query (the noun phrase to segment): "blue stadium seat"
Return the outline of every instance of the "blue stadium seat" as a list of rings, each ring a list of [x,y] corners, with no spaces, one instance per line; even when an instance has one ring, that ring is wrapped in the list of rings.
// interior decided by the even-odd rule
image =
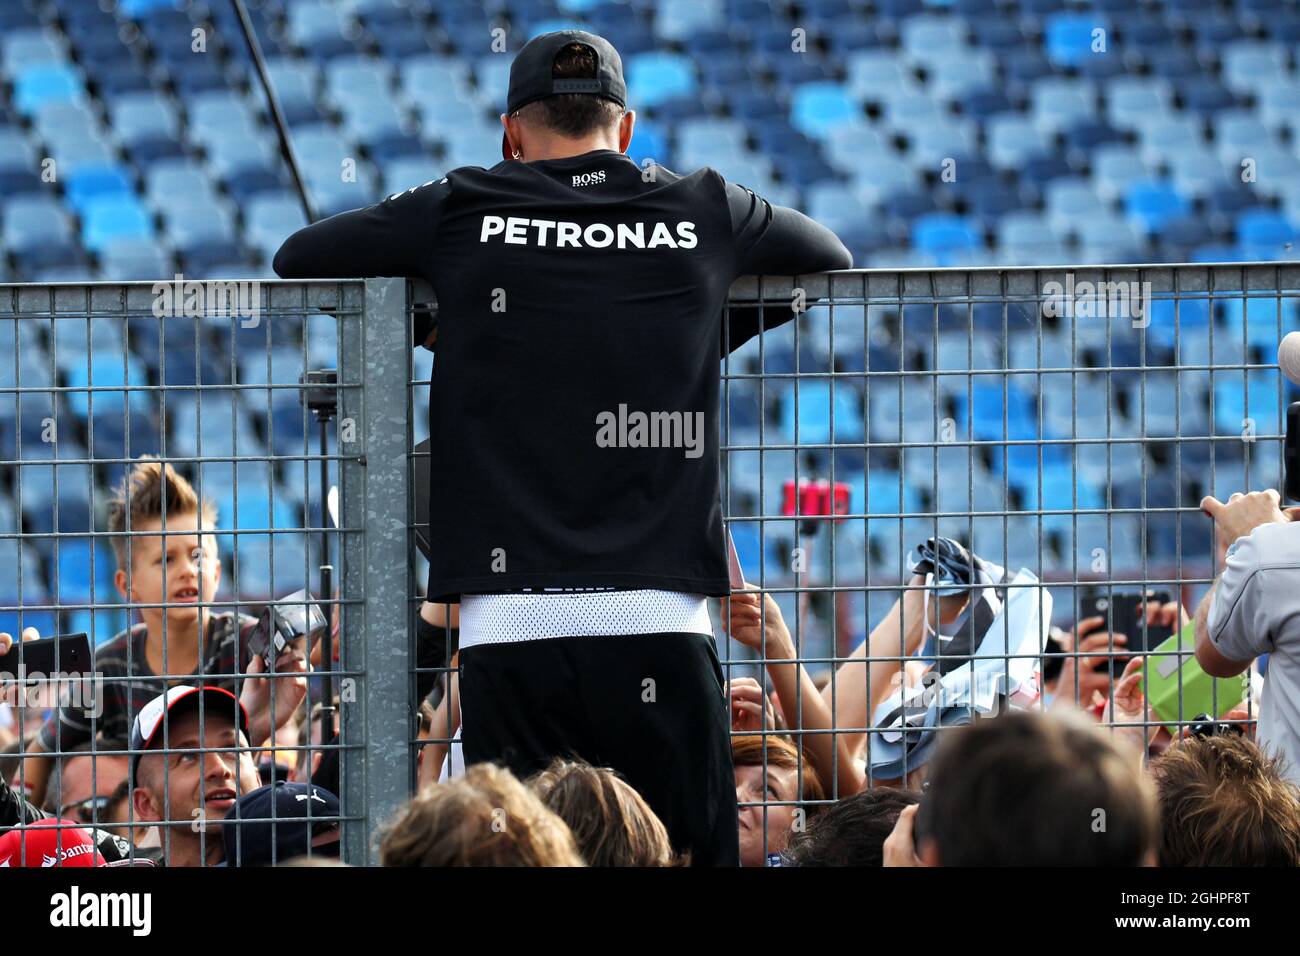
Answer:
[[[101,255],[101,266],[105,279],[118,281],[165,278],[174,275],[169,256],[151,240],[132,238],[121,238],[108,241]]]
[[[694,63],[689,58],[675,54],[655,52],[636,54],[626,60],[626,64],[629,102],[638,104],[643,108],[651,108],[669,99],[694,95],[697,88],[697,83]]]
[[[241,136],[216,138],[206,145],[205,152],[208,160],[219,179],[234,184],[246,177],[259,176],[271,176],[278,169],[280,160],[271,140],[263,137],[252,138]]]
[[[115,569],[115,562],[110,550],[104,545],[96,547],[90,540],[74,538],[60,541],[57,551],[56,576],[51,589],[61,603],[91,603],[98,600],[109,601],[114,600],[113,578]]]
[[[999,169],[1016,169],[1032,154],[1046,150],[1050,144],[1048,134],[1027,117],[1019,114],[1007,113],[992,117],[986,127],[985,133],[988,145],[987,150],[990,161]]]
[[[500,161],[502,132],[500,125],[484,119],[475,121],[463,119],[454,136],[444,144],[444,165],[448,170],[463,166],[491,166]]]
[[[127,93],[112,102],[112,125],[121,142],[137,161],[151,161],[158,158],[178,155],[179,125],[176,114],[169,104],[157,93]]]
[[[849,94],[855,99],[864,102],[879,102],[880,90],[910,86],[914,84],[910,77],[910,69],[896,52],[889,49],[880,48],[857,51],[849,55],[847,65]]]
[[[1,222],[3,226],[3,245],[17,253],[52,243],[67,243],[71,238],[72,232],[69,220],[58,202],[46,196],[21,196],[7,200]]]
[[[92,406],[96,414],[116,412],[121,413],[124,405],[129,402],[133,413],[150,411],[150,400],[143,391],[125,391],[123,386],[142,386],[148,383],[140,358],[119,352],[91,352],[88,362],[80,361],[69,365],[65,370],[69,387],[76,389],[66,394],[67,406],[81,418],[87,417]],[[119,390],[98,391],[102,388]],[[96,391],[85,391],[93,387]]]
[[[1207,116],[1238,105],[1238,99],[1231,91],[1216,80],[1206,77],[1193,77],[1180,84],[1179,92],[1184,104],[1185,109]]]
[[[931,73],[930,86],[935,96],[949,102],[957,101],[970,88],[992,85],[996,80],[996,60],[990,50],[976,49],[959,58],[937,58],[929,64]]]
[[[841,85],[833,83],[810,83],[796,88],[791,102],[791,119],[794,126],[810,136],[822,137],[836,127],[850,122],[862,116],[861,110]]]
[[[963,159],[978,154],[978,129],[972,120],[953,119],[943,123],[919,122],[910,137],[909,154],[913,162],[923,169],[938,170],[946,160],[956,160],[959,177]]]
[[[272,502],[271,488],[243,482],[242,477],[237,492],[233,489],[223,489],[215,496],[220,517],[219,526],[222,530],[231,531],[271,528],[280,529],[294,529],[302,526],[292,507],[286,503],[286,496],[277,489]],[[249,540],[248,536],[238,535],[243,540]]]
[[[318,66],[310,60],[299,60],[276,58],[267,61],[267,72],[278,99],[287,123],[292,127],[304,124],[319,122],[324,118],[317,103],[317,94],[320,84],[320,71]]]
[[[1092,14],[1071,14],[1062,13],[1052,15],[1046,20],[1044,32],[1044,46],[1047,54],[1053,63],[1061,67],[1076,67],[1090,57],[1108,55],[1111,51],[1109,36],[1109,24],[1106,18]],[[1094,52],[1094,45],[1098,39],[1106,41],[1105,52]]]
[[[93,531],[93,517],[90,506],[90,496],[93,483],[93,471],[90,465],[33,463],[29,454],[19,467],[16,478],[15,499],[20,500],[25,516],[24,526],[27,531],[45,534],[52,532],[82,534]],[[60,451],[63,457],[85,456],[84,450],[61,440]],[[33,545],[44,555],[52,553],[53,539],[37,539]]]
[[[857,387],[848,381],[838,381],[833,388],[830,380],[799,380],[794,387],[783,390],[780,425],[781,433],[787,440],[805,444],[859,442],[863,440],[862,397]],[[796,390],[798,406],[796,422]]]
[[[1215,376],[1213,399],[1214,430],[1220,435],[1241,435],[1247,418],[1254,420],[1256,433],[1277,433],[1281,424],[1280,412],[1282,397],[1277,370],[1257,370],[1249,372],[1249,385],[1244,384],[1242,372],[1218,372]]]
[[[144,176],[147,197],[154,206],[160,208],[178,196],[190,198],[198,202],[216,202],[218,197],[215,185],[199,163],[191,159],[167,158],[149,164]]]
[[[1130,182],[1146,178],[1151,173],[1148,165],[1132,147],[1121,145],[1107,145],[1096,150],[1091,158],[1092,177],[1095,188],[1104,201],[1111,202],[1122,196]]]
[[[1062,79],[1045,79],[1035,84],[1031,94],[1031,110],[1034,123],[1041,129],[1049,133],[1060,132],[1082,121],[1090,120],[1096,113],[1096,91],[1090,82]]]
[[[1148,77],[1125,76],[1111,80],[1105,86],[1106,115],[1112,125],[1120,129],[1137,130],[1154,117],[1166,114],[1172,105],[1172,90],[1168,81],[1158,76]]]
[[[934,255],[942,260],[945,256],[953,253],[976,249],[982,245],[982,241],[974,225],[964,218],[947,214],[935,213],[920,217],[913,225],[912,244],[916,249]]]
[[[130,198],[134,192],[134,187],[129,169],[116,165],[87,165],[73,171],[67,177],[65,187],[68,203],[79,213],[85,213],[92,200],[103,198]]]
[[[1191,147],[1177,152],[1170,156],[1166,164],[1169,168],[1171,181],[1179,191],[1193,198],[1201,198],[1213,191],[1233,185],[1227,166],[1210,150],[1203,147]]]
[[[926,123],[940,125],[949,119],[941,104],[937,102],[918,88],[910,86],[884,90],[882,94],[882,112],[889,127],[896,135],[903,135],[915,130],[918,123]]]
[[[154,232],[150,214],[134,196],[120,195],[110,195],[92,198],[84,206],[82,240],[86,247],[94,252],[102,251],[110,240],[123,237],[148,239]]]
[[[85,95],[81,79],[76,70],[70,66],[51,64],[39,64],[24,68],[15,77],[13,99],[15,107],[23,114],[30,116],[40,107],[50,103],[67,102],[79,102]]]
[[[1238,41],[1225,46],[1220,52],[1221,74],[1225,85],[1239,94],[1253,94],[1262,92],[1270,86],[1285,78],[1288,71],[1288,56],[1284,46],[1276,43],[1258,43],[1250,41]]]
[[[1047,220],[1041,214],[1025,211],[1008,214],[1002,217],[997,226],[996,234],[998,247],[1007,255],[1013,257],[1013,261],[1025,261],[1021,258],[1037,249],[1055,246],[1058,241]]]
[[[38,192],[43,188],[38,175],[38,166],[35,160],[34,152],[26,137],[20,129],[7,126],[0,126],[0,195],[13,196],[22,193]]]
[[[286,29],[287,39],[306,54],[322,59],[354,53],[354,45],[346,36],[349,26],[349,19],[344,10],[310,3],[298,2],[289,8]]]
[[[1300,126],[1300,120],[1296,115],[1295,105],[1300,97],[1300,78],[1292,77],[1282,77],[1257,92],[1257,107],[1259,118],[1273,134],[1286,130],[1294,134]]]
[[[1292,149],[1280,144],[1271,143],[1257,145],[1247,153],[1233,154],[1230,147],[1222,147],[1219,154],[1235,178],[1242,179],[1248,170],[1253,173],[1253,181],[1249,182],[1249,190],[1270,199],[1278,198],[1300,178],[1300,160]]]
[[[199,203],[178,199],[165,206],[162,218],[165,238],[181,255],[187,255],[198,249],[215,245],[235,246],[236,240],[234,215],[225,203]]]
[[[118,7],[123,15],[132,19],[138,19],[159,11],[170,11],[176,8],[175,0],[120,0]]]
[[[1296,238],[1296,228],[1284,215],[1267,210],[1260,209],[1243,212],[1237,219],[1237,239],[1245,248],[1259,250],[1261,259],[1277,258],[1276,254],[1283,252]]]
[[[51,32],[38,28],[17,29],[4,35],[0,40],[0,59],[10,76],[16,76],[29,67],[60,64],[65,62],[65,57]]]
[[[244,97],[229,90],[220,89],[203,92],[190,97],[186,105],[189,137],[195,142],[211,149],[219,140],[229,137],[257,137],[258,111]]]
[[[1149,233],[1159,232],[1170,219],[1187,214],[1190,208],[1188,201],[1171,183],[1155,180],[1139,180],[1129,183],[1125,191],[1124,200],[1126,213],[1137,226]]]
[[[250,352],[240,358],[238,383],[242,385],[268,384],[282,384],[297,385],[303,370],[303,357],[300,349],[289,347],[273,347],[268,353],[258,354]],[[261,411],[268,407],[274,409],[286,405],[298,409],[300,402],[300,391],[296,388],[279,388],[262,391],[244,391],[244,400],[250,407]]]
[[[960,56],[970,51],[967,45],[967,32],[964,20],[936,15],[924,14],[907,18],[902,24],[899,33],[902,49],[916,63],[929,63],[940,57]]]
[[[264,194],[255,197],[250,201],[246,213],[246,238],[249,244],[269,258],[291,234],[306,224],[306,218],[299,201],[290,194]]]
[[[53,332],[51,344],[60,367],[69,367],[78,363],[85,367],[90,352],[119,353],[126,351],[125,322],[121,319],[103,316],[89,319],[77,316],[58,317],[51,323]]]

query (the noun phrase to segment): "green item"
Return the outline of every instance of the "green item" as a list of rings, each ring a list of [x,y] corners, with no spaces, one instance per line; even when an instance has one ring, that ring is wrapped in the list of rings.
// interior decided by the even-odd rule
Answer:
[[[1172,735],[1178,737],[1180,724],[1186,726],[1202,713],[1219,718],[1245,699],[1249,688],[1249,669],[1235,677],[1214,679],[1200,667],[1195,657],[1195,625],[1190,621],[1180,632],[1173,635],[1149,653],[1144,670],[1143,690],[1148,704]]]

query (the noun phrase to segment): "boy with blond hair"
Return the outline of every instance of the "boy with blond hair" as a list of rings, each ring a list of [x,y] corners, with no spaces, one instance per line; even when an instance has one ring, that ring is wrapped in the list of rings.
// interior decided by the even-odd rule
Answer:
[[[288,721],[307,693],[307,651],[305,638],[296,642],[276,660],[275,672],[296,674],[286,679],[245,681],[241,675],[262,673],[266,666],[259,655],[249,663],[245,640],[257,619],[234,611],[215,612],[208,604],[215,600],[222,573],[215,535],[217,512],[211,501],[199,497],[192,485],[169,464],[144,458],[131,469],[110,503],[108,523],[117,562],[114,584],[122,599],[138,611],[141,621],[95,649],[95,673],[103,678],[95,714],[64,705],[51,715],[24,763],[27,786],[36,801],[42,800],[51,765],[50,754],[67,751],[98,736],[125,738],[139,709],[177,682],[223,687],[239,696],[251,718],[249,739],[255,746],[265,741],[279,725]],[[276,686],[274,724],[271,711],[272,683]]]

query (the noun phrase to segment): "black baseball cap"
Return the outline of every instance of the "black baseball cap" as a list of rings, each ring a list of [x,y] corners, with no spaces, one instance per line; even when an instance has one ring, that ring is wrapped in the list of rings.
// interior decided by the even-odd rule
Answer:
[[[228,716],[237,720],[238,728],[247,738],[250,719],[242,704],[231,691],[215,686],[177,685],[148,702],[137,715],[133,723],[129,745],[131,778],[136,779],[140,759],[160,736],[166,715],[176,718],[178,708],[196,707],[204,700],[205,715]]]
[[[511,66],[506,112],[509,116],[525,105],[554,95],[584,93],[597,95],[611,100],[626,109],[626,85],[624,80],[621,58],[613,46],[602,37],[582,30],[563,30],[540,35],[528,41],[516,56]],[[555,57],[562,48],[574,43],[584,45],[592,51],[596,62],[596,78],[571,78],[557,79],[553,75]],[[502,153],[505,160],[513,158],[507,138],[503,130]]]
[[[243,795],[226,815],[222,831],[226,867],[270,866],[274,860],[279,863],[310,853],[317,856],[337,857],[340,803],[336,795],[323,787],[306,783],[277,783],[259,788]]]

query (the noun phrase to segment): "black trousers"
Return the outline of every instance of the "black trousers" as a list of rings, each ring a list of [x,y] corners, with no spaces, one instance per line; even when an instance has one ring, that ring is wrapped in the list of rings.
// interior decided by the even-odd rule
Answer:
[[[737,809],[729,737],[729,715],[723,698],[722,675],[713,639],[704,635],[672,633],[629,636],[584,636],[477,645],[460,650],[461,738],[466,765],[489,760],[504,765],[522,779],[545,767],[555,756],[574,757],[618,771],[662,820],[677,852],[689,851],[694,866],[739,866]]]

